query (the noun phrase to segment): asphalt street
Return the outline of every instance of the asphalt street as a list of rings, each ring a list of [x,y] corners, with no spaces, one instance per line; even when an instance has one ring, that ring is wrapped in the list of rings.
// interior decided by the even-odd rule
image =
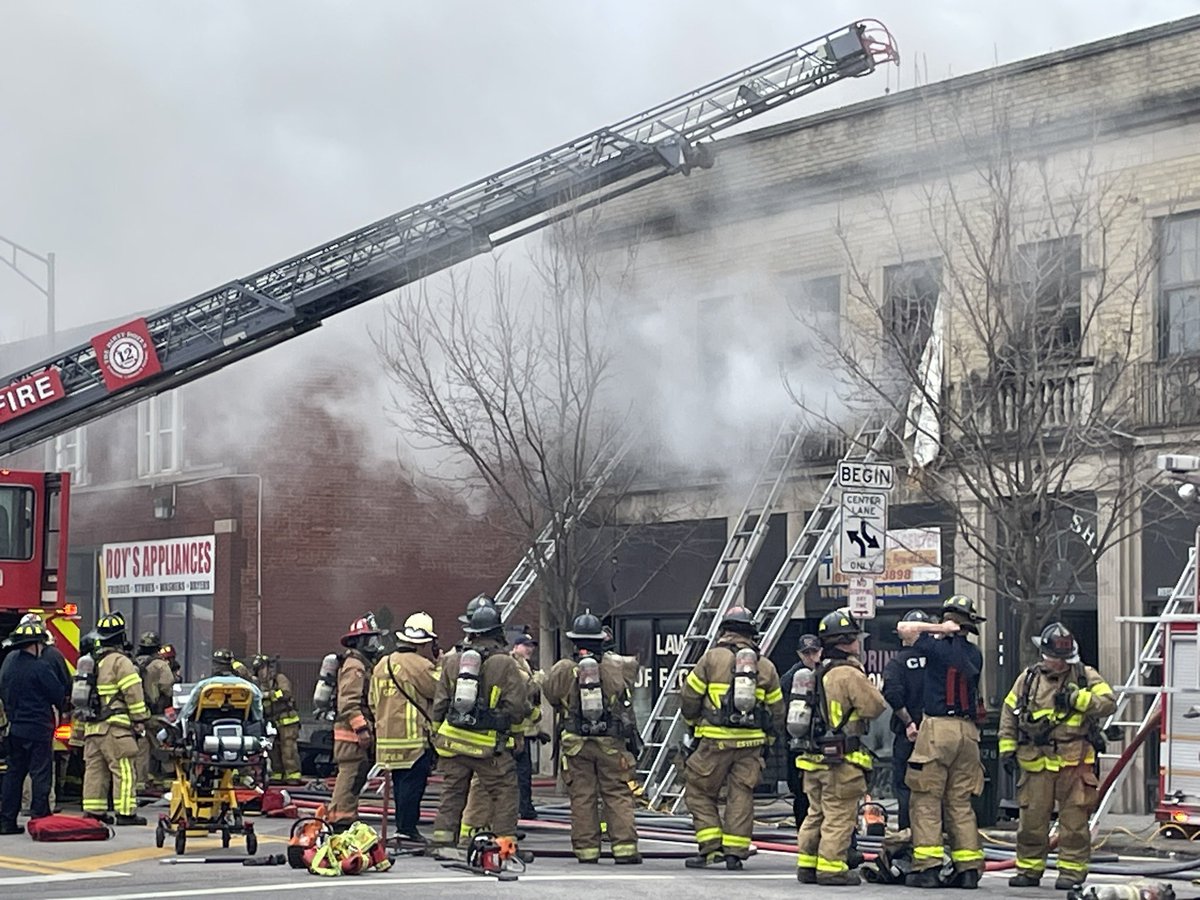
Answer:
[[[143,809],[151,824],[145,827],[123,828],[107,843],[36,844],[24,836],[0,837],[0,898],[42,898],[46,900],[74,900],[258,896],[284,894],[307,898],[384,895],[410,885],[426,897],[502,896],[561,897],[580,891],[591,897],[653,898],[688,896],[732,898],[749,890],[756,899],[833,892],[864,898],[921,894],[915,889],[868,885],[855,888],[816,888],[797,884],[792,854],[760,851],[739,874],[718,869],[698,871],[686,870],[679,859],[649,860],[640,867],[615,868],[609,860],[594,866],[581,866],[572,859],[540,857],[514,883],[499,883],[492,878],[448,870],[432,858],[400,857],[390,872],[326,879],[284,866],[251,868],[232,864],[178,863],[170,843],[162,849],[154,847],[154,806]],[[1014,890],[1007,887],[1008,872],[987,873],[976,896],[1064,897],[1052,890],[1052,875],[1039,890]],[[259,855],[284,852],[291,821],[258,817]],[[217,838],[190,838],[184,859],[229,858],[244,855],[240,841],[223,851]],[[568,849],[565,833],[532,830],[523,847]],[[644,851],[688,849],[686,845],[642,841]],[[1185,880],[1175,884],[1180,899],[1200,893]],[[1096,876],[1092,883],[1118,883],[1130,879]]]

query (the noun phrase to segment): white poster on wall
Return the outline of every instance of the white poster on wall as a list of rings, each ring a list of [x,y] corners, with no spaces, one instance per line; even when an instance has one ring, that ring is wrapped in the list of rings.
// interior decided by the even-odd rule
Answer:
[[[215,535],[190,537],[108,544],[102,545],[103,575],[108,596],[112,599],[140,597],[213,594],[215,581]]]

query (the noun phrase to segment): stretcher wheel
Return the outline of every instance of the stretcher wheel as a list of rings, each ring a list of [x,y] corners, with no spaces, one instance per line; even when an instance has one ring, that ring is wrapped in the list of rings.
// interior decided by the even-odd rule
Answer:
[[[186,823],[177,823],[177,829],[175,833],[175,853],[178,855],[184,855],[186,848]]]
[[[155,843],[157,848],[161,848],[165,845],[166,829],[161,818],[160,818],[156,825],[155,834]]]
[[[246,851],[249,856],[253,856],[257,853],[258,845],[257,836],[255,832],[251,830],[246,833]]]
[[[230,846],[231,838],[230,830],[224,827],[221,831],[221,843],[223,848],[227,848]]]

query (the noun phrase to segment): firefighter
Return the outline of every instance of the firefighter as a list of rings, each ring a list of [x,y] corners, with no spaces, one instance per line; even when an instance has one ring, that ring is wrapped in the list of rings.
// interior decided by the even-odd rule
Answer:
[[[906,783],[911,792],[910,810],[913,838],[913,871],[906,877],[906,884],[924,888],[944,887],[939,876],[943,855],[943,828],[948,838],[955,873],[949,886],[968,889],[977,889],[984,859],[971,798],[982,793],[984,778],[979,749],[979,684],[983,655],[964,633],[978,634],[978,623],[984,621],[971,598],[954,594],[943,603],[941,622],[906,621],[897,625],[899,635],[916,639],[912,647],[925,657],[923,716],[908,763]]]
[[[917,636],[913,634],[901,635],[902,648],[885,666],[882,692],[892,711],[890,725],[893,735],[892,758],[892,788],[898,802],[898,829],[910,829],[910,792],[905,781],[908,761],[917,736],[923,710],[925,656],[912,646]],[[929,622],[933,619],[922,610],[910,610],[901,618],[902,622]]]
[[[146,819],[136,814],[136,783],[135,762],[138,752],[138,740],[143,737],[150,714],[144,698],[141,678],[134,663],[122,650],[126,645],[126,624],[120,612],[103,616],[97,624],[98,645],[95,651],[96,673],[90,708],[84,711],[84,758],[85,768],[82,805],[85,815],[108,822],[112,821],[107,814],[111,787],[117,825],[145,825]]]
[[[1016,875],[1008,880],[1011,887],[1037,887],[1045,868],[1050,823],[1056,800],[1059,806],[1056,889],[1069,890],[1085,882],[1091,850],[1091,839],[1088,820],[1098,801],[1097,750],[1103,740],[1099,722],[1113,713],[1116,704],[1112,689],[1095,669],[1081,663],[1078,646],[1070,631],[1060,624],[1052,623],[1034,640],[1042,660],[1019,674],[1000,711],[999,752],[1006,767],[1019,766],[1020,774],[1017,792],[1020,814],[1017,838]]]
[[[164,715],[172,700],[174,679],[168,663],[159,656],[161,642],[157,632],[149,631],[139,636],[138,655],[133,659],[142,680],[143,693],[147,707],[152,717]],[[153,732],[153,727],[139,740],[136,767],[139,791],[143,790],[150,782],[159,780],[161,769],[159,762],[152,754]]]
[[[571,809],[571,840],[574,853],[580,863],[598,863],[601,850],[600,803],[604,804],[607,829],[615,864],[640,864],[633,794],[629,785],[636,763],[627,748],[625,709],[631,707],[633,681],[627,678],[620,655],[603,651],[603,629],[599,618],[587,613],[576,617],[567,636],[577,647],[573,657],[557,661],[551,669],[544,687],[544,695],[558,715],[561,746],[560,771],[567,788]]]
[[[215,677],[222,676],[227,677],[234,676],[242,678],[252,683],[254,682],[254,675],[247,666],[235,657],[231,650],[224,648],[220,648],[213,651],[212,656],[212,666],[211,675]]]
[[[822,644],[822,660],[816,671],[809,738],[795,764],[803,771],[803,782],[810,808],[798,832],[798,881],[831,886],[860,884],[860,877],[847,863],[859,805],[867,789],[867,774],[872,768],[872,756],[862,742],[870,723],[887,708],[883,696],[867,677],[860,662],[862,633],[859,623],[846,610],[837,610],[822,617],[817,630]]]
[[[298,785],[302,779],[301,766],[298,746],[300,729],[300,719],[290,680],[278,670],[278,657],[259,653],[253,657],[251,665],[255,682],[262,693],[265,717],[275,726],[276,734],[269,753],[272,780]]]
[[[52,744],[55,725],[55,709],[63,704],[61,685],[53,666],[41,660],[46,644],[46,630],[40,619],[35,623],[18,625],[9,638],[8,645],[12,648],[0,677],[0,717],[5,717],[8,729],[6,763],[0,807],[0,835],[22,834],[25,829],[17,824],[17,817],[22,805],[22,789],[28,775],[31,783],[29,810],[33,819],[51,814],[50,791],[53,778],[53,761]]]
[[[510,732],[529,714],[529,686],[514,658],[505,651],[503,628],[498,610],[492,605],[480,604],[464,628],[466,639],[462,649],[445,657],[432,711],[434,730],[433,744],[443,777],[441,799],[433,827],[431,845],[440,856],[457,842],[473,775],[492,799],[491,829],[497,836],[515,840],[518,806],[515,764],[510,748]]]
[[[166,661],[172,673],[174,683],[181,683],[183,679],[181,671],[182,667],[178,661],[176,648],[171,644],[163,644],[159,651],[159,657]]]
[[[749,854],[753,821],[753,792],[760,779],[770,732],[781,733],[784,719],[784,703],[777,670],[755,645],[756,630],[749,610],[732,606],[720,621],[717,643],[702,656],[682,686],[680,706],[683,717],[691,727],[698,746],[687,757],[685,768],[688,807],[692,815],[699,853],[684,861],[688,868],[700,868],[723,861],[727,869],[740,870]],[[718,796],[724,788],[727,794],[723,823],[718,810]]]
[[[373,614],[369,612],[353,622],[341,642],[347,649],[342,658],[337,675],[337,708],[333,731],[333,756],[337,766],[337,775],[327,818],[334,831],[344,831],[357,819],[359,795],[367,780],[374,751],[373,715],[369,700],[370,674],[382,649],[382,631],[378,628]]]
[[[801,634],[797,644],[797,653],[799,660],[781,678],[781,687],[786,695],[790,690],[794,677],[801,669],[815,671],[819,664],[822,652],[822,644],[820,638],[813,634]],[[808,799],[803,787],[802,770],[796,763],[797,754],[789,750],[787,757],[787,781],[789,788],[793,793],[793,814],[796,827],[799,828],[804,819],[809,807]]]
[[[429,742],[431,710],[437,683],[435,662],[421,652],[425,647],[431,647],[437,636],[432,618],[425,612],[417,612],[407,617],[401,631],[396,631],[397,648],[375,665],[371,680],[370,704],[376,715],[376,764],[391,771],[395,805],[395,826],[399,836],[412,841],[425,842],[418,829],[421,802],[435,756]]]

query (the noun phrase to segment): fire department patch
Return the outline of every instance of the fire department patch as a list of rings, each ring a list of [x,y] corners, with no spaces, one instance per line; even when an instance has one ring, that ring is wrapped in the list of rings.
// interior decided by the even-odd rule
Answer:
[[[99,368],[109,392],[115,391],[161,372],[161,366],[151,338],[145,319],[138,319],[93,338],[91,343],[95,351]]]

